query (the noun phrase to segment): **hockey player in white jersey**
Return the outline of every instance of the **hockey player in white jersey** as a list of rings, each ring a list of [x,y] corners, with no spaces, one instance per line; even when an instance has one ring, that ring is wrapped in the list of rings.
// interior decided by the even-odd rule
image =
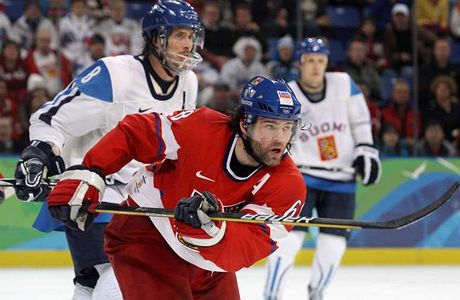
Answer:
[[[196,51],[203,46],[204,31],[198,15],[190,4],[183,1],[160,0],[147,12],[143,20],[142,28],[145,45],[142,55],[136,56],[126,55],[101,59],[84,71],[64,90],[34,113],[31,118],[30,137],[31,143],[23,152],[17,166],[15,176],[17,180],[16,193],[19,198],[25,201],[45,201],[50,189],[40,184],[43,178],[59,174],[68,166],[81,163],[86,152],[106,133],[111,129],[127,114],[136,113],[162,112],[171,113],[178,110],[195,108],[198,85],[197,76],[190,70],[203,59]],[[74,264],[75,276],[74,281],[75,285],[74,300],[93,299],[121,299],[121,295],[111,267],[103,250],[103,233],[111,215],[99,215],[93,226],[86,232],[64,228]],[[106,190],[103,201],[118,203],[126,197],[125,187],[134,170],[138,169],[139,163],[132,160],[128,165],[110,177],[111,184]],[[45,202],[33,227],[48,232],[64,227],[49,216]]]
[[[362,93],[348,74],[340,72],[326,72],[329,51],[322,39],[306,38],[302,43],[299,56],[301,76],[298,81],[293,81],[289,83],[302,105],[302,118],[312,127],[301,132],[298,140],[291,149],[294,160],[302,173],[308,189],[307,196],[301,215],[311,218],[313,208],[317,210],[318,217],[348,219],[353,218],[355,206],[356,175],[360,175],[362,184],[367,185],[374,184],[380,179],[381,167],[378,152],[373,146],[373,140],[371,130],[370,114]],[[308,286],[309,300],[323,299],[323,291],[330,282],[338,267],[346,248],[349,231],[342,229],[321,228],[316,241],[316,250],[313,262],[312,273]],[[306,232],[297,227],[285,239],[278,243],[279,249],[270,256],[268,262],[268,274],[264,294],[266,300],[281,300],[288,272],[292,266],[297,252],[301,249]]]

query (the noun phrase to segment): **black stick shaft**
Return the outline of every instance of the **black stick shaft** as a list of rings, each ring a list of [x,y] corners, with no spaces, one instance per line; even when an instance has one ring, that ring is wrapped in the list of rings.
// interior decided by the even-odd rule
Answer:
[[[442,196],[414,213],[395,219],[387,221],[363,221],[347,219],[313,218],[258,214],[244,213],[210,213],[209,216],[214,220],[249,223],[264,224],[278,224],[290,226],[311,227],[324,227],[354,229],[399,229],[414,223],[436,210],[449,200],[457,190],[459,186],[459,182],[455,182]],[[133,215],[155,217],[164,217],[173,218],[174,214],[172,210],[160,208],[140,207],[136,208],[121,206],[109,203],[101,203],[96,209],[97,212],[105,213]]]

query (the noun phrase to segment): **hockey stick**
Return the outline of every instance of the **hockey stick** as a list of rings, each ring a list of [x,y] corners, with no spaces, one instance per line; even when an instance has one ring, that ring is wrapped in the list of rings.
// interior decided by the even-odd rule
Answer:
[[[267,224],[279,224],[291,226],[310,227],[324,227],[354,229],[400,229],[413,223],[430,214],[449,200],[457,190],[460,184],[459,182],[455,182],[443,195],[428,205],[413,213],[394,220],[372,222],[374,221],[362,221],[346,219],[314,218],[298,217],[294,217],[275,215],[255,214],[245,213],[211,213],[210,215],[213,220],[231,221],[236,222]],[[172,210],[157,208],[140,207],[136,208],[119,206],[118,204],[106,203],[101,203],[95,210],[102,213],[122,214],[171,218],[175,215]],[[0,186],[13,187],[16,183],[16,179],[0,179]],[[48,180],[43,183],[52,186],[56,185],[58,180]]]
[[[319,166],[301,165],[297,165],[297,169],[298,168],[301,170],[317,170],[321,171],[338,172],[342,172],[351,174],[355,175],[356,171],[354,168],[350,167],[325,167]]]
[[[400,229],[416,222],[436,210],[449,200],[457,190],[460,184],[459,182],[455,182],[443,195],[428,205],[417,211],[408,215],[395,219],[387,221],[362,221],[347,219],[313,218],[284,216],[278,215],[255,214],[247,213],[210,213],[209,216],[214,220],[263,224],[279,224],[291,226],[310,227],[324,227],[354,229]],[[121,206],[110,203],[101,203],[95,210],[96,212],[105,213],[133,215],[155,217],[164,217],[173,218],[174,214],[173,210],[160,208],[140,207],[137,208]]]
[[[16,180],[15,178],[3,178],[1,179],[0,180],[0,187],[14,187],[17,185]],[[54,178],[50,179],[46,179],[42,180],[42,185],[46,185],[47,186],[52,187],[56,186],[59,180],[59,178]],[[106,182],[106,186],[111,186],[116,184],[116,183],[112,181],[108,181],[106,178],[105,184]]]
[[[16,183],[16,179],[14,178],[4,178],[0,179],[0,187],[13,187],[17,185]],[[47,179],[42,181],[42,185],[45,185],[53,187],[56,185],[59,180],[57,179]]]

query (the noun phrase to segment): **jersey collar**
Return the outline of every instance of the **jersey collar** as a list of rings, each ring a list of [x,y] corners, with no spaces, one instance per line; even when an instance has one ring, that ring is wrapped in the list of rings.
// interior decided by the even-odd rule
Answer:
[[[231,140],[230,140],[228,149],[226,154],[224,158],[224,169],[228,176],[232,179],[236,181],[245,181],[252,177],[257,171],[263,167],[262,165],[257,168],[247,176],[243,177],[237,175],[231,168],[231,160],[232,156],[235,151],[236,145],[239,136],[236,132],[235,134]]]

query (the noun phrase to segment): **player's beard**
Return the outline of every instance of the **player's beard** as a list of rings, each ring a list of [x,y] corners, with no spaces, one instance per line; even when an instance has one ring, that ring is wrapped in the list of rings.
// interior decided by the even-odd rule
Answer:
[[[287,145],[281,142],[275,142],[271,143],[267,146],[263,147],[261,143],[253,139],[249,139],[250,145],[253,151],[252,156],[256,156],[255,158],[258,162],[262,163],[267,166],[275,166],[280,163],[286,149]]]

